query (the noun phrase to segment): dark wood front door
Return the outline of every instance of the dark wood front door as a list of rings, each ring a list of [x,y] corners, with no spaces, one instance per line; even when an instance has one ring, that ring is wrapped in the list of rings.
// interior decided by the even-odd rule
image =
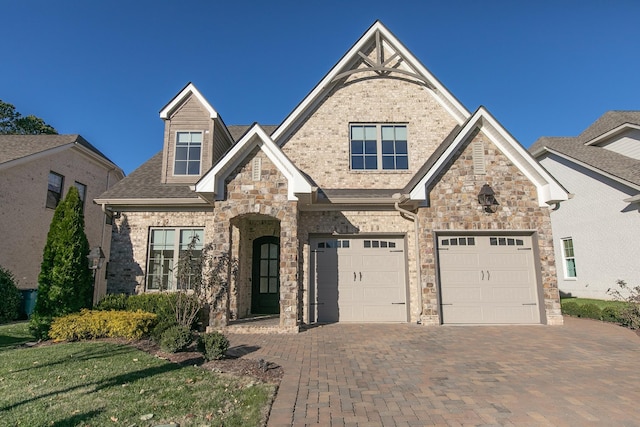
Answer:
[[[252,288],[252,314],[279,314],[279,263],[280,245],[278,237],[266,236],[254,240],[253,249]]]

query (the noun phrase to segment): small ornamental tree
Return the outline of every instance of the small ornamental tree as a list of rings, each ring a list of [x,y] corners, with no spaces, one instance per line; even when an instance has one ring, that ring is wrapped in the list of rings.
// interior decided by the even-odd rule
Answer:
[[[38,279],[38,293],[34,313],[40,316],[53,317],[80,311],[83,308],[90,308],[92,304],[93,279],[88,262],[89,245],[84,229],[84,216],[78,190],[72,186],[63,202],[59,204],[54,213],[43,254],[41,269]]]

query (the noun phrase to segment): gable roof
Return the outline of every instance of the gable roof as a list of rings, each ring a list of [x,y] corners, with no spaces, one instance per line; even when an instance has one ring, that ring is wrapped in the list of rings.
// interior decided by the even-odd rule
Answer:
[[[106,167],[117,170],[124,177],[123,171],[105,155],[81,136],[77,134],[57,135],[39,134],[41,135],[0,135],[0,168],[6,168],[44,156],[68,149],[76,148],[85,154],[105,165]]]
[[[609,111],[602,116],[576,137],[541,137],[528,149],[537,159],[548,153],[554,154],[622,183],[640,190],[640,160],[635,159],[595,145],[605,137],[611,136],[626,129],[640,127],[640,111]]]
[[[163,119],[168,119],[175,110],[178,107],[191,95],[195,96],[208,112],[211,119],[214,119],[219,117],[217,112],[209,103],[197,89],[193,83],[189,82],[167,105],[160,110],[160,117]]]
[[[205,199],[210,201],[223,199],[224,193],[225,178],[238,166],[255,147],[259,147],[278,169],[288,179],[288,200],[297,200],[296,194],[309,194],[313,193],[313,187],[305,177],[273,141],[260,125],[255,123],[242,137],[223,157],[220,161],[195,184],[194,191]]]
[[[408,76],[420,82],[449,113],[461,125],[471,114],[380,21],[376,21],[289,115],[272,135],[273,140],[280,146],[294,130],[298,124],[302,122],[318,103],[337,85],[341,84],[343,79],[357,72],[368,73],[375,73],[382,75],[393,73],[399,73],[404,77]],[[363,52],[373,47],[377,49],[377,61],[371,61]],[[388,56],[384,57],[383,52]]]
[[[444,168],[449,165],[452,158],[458,150],[471,136],[476,129],[480,129],[492,142],[537,188],[539,206],[551,205],[568,199],[568,193],[502,126],[482,105],[463,125],[455,129],[442,143],[408,185],[405,191],[412,200],[427,200],[427,190]]]

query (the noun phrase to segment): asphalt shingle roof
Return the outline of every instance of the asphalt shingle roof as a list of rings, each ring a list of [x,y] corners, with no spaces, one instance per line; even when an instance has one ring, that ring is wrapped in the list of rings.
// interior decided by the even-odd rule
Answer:
[[[72,144],[78,144],[92,151],[112,163],[104,154],[78,134],[60,135],[54,135],[42,134],[40,135],[0,135],[0,164],[15,160],[52,149]]]
[[[640,186],[640,160],[634,159],[601,147],[584,145],[590,141],[626,123],[640,126],[640,111],[609,111],[602,116],[576,137],[541,137],[529,148],[530,152],[537,156],[546,147],[616,177]]]

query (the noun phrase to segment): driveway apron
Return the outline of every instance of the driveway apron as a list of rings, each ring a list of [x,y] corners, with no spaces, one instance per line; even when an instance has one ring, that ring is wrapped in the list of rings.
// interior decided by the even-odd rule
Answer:
[[[231,346],[248,358],[261,359],[283,366],[285,372],[270,414],[268,427],[293,426],[580,426],[640,426],[640,368],[640,337],[633,332],[618,326],[590,320],[566,318],[564,326],[495,326],[427,327],[405,324],[332,324],[310,328],[298,334],[275,335],[229,334]]]

